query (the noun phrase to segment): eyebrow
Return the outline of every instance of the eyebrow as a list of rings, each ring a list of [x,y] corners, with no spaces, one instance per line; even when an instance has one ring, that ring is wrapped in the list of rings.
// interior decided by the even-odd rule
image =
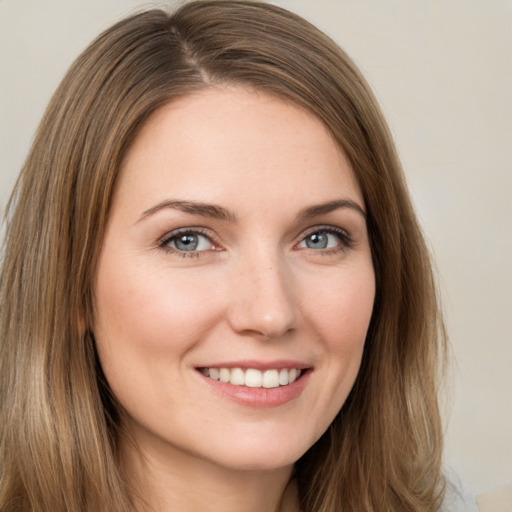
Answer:
[[[138,222],[164,209],[175,209],[187,213],[235,223],[237,220],[237,216],[232,212],[221,206],[206,203],[178,200],[165,200],[143,212],[137,222]]]
[[[366,213],[360,205],[354,201],[349,199],[339,199],[323,203],[306,208],[300,212],[297,217],[299,219],[306,219],[326,214],[341,208],[347,208],[357,211],[366,221]]]
[[[179,200],[165,200],[143,212],[137,222],[141,221],[158,212],[165,209],[175,209],[187,213],[229,222],[236,223],[238,219],[235,213],[221,206],[207,203]],[[366,213],[360,205],[354,201],[349,199],[337,199],[302,209],[297,216],[298,220],[311,218],[329,213],[341,208],[348,208],[358,212],[366,220]]]

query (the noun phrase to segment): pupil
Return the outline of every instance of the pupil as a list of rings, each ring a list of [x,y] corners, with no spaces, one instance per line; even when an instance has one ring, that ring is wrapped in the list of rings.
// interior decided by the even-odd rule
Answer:
[[[181,250],[188,251],[192,251],[196,249],[198,245],[198,240],[197,236],[188,234],[190,235],[183,235],[176,240],[176,247]]]
[[[309,236],[307,240],[306,245],[310,248],[325,248],[327,245],[327,238],[326,234],[322,233],[314,233]]]

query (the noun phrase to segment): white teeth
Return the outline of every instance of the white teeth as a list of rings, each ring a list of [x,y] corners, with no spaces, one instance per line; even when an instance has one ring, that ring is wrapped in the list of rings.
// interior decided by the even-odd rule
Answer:
[[[263,373],[263,387],[266,388],[274,388],[279,387],[279,374],[278,370],[268,370]]]
[[[219,373],[220,381],[225,383],[230,382],[230,370],[226,368],[221,368],[219,371]]]
[[[262,381],[263,379],[262,372],[256,369],[247,369],[245,373],[245,385],[248,387],[256,388],[257,387],[262,387]]]
[[[231,376],[229,382],[234,385],[238,385],[240,386],[245,384],[245,378],[243,370],[239,368],[233,368],[231,371]]]
[[[212,379],[238,386],[244,386],[254,388],[275,388],[293,383],[301,374],[301,370],[296,368],[288,369],[275,369],[267,370],[263,372],[257,369],[248,369],[244,370],[240,368],[210,368],[202,368],[200,372]]]

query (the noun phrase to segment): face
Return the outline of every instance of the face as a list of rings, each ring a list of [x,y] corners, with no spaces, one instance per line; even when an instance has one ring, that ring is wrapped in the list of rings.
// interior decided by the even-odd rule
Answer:
[[[124,420],[143,453],[171,460],[205,461],[227,468],[261,470],[291,465],[323,434],[342,406],[357,376],[374,299],[374,276],[362,196],[351,167],[320,121],[297,106],[242,88],[212,88],[164,106],[149,119],[128,152],[117,183],[97,271],[95,297],[97,312],[94,329],[100,360],[110,387],[127,414]]]

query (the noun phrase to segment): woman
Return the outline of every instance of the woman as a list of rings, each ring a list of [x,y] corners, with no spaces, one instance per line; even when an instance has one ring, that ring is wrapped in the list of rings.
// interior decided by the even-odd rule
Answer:
[[[257,2],[202,1],[188,3],[170,15],[157,9],[128,18],[106,31],[78,58],[56,92],[43,119],[11,201],[1,285],[2,381],[0,510],[6,511],[164,511],[171,510],[304,511],[433,511],[441,508],[444,486],[441,470],[441,429],[437,400],[438,363],[444,344],[429,259],[409,198],[390,135],[369,87],[346,55],[322,33],[300,18],[280,8]]]

